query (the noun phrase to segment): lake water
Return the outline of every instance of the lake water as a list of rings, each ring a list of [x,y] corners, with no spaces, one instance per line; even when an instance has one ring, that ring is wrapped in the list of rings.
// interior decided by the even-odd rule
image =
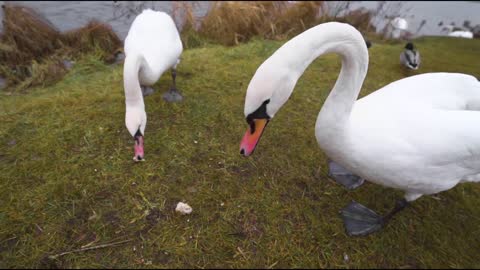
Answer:
[[[50,21],[61,31],[68,30],[83,26],[91,20],[94,19],[109,23],[123,40],[127,34],[129,27],[135,16],[121,16],[120,11],[132,10],[132,14],[137,14],[144,8],[148,7],[170,13],[172,12],[172,2],[167,2],[145,1],[140,2],[108,1],[91,1],[87,2],[73,1],[0,1],[0,4],[8,3],[13,4],[17,3],[34,9]],[[426,19],[426,24],[418,34],[421,35],[438,35],[442,34],[438,23],[442,21],[447,24],[454,22],[457,26],[461,26],[465,20],[469,20],[472,25],[480,24],[480,1],[455,1],[447,2],[411,1],[399,2],[393,1],[387,3],[387,15],[391,15],[400,14],[408,20],[409,26],[409,30],[415,33],[422,20]],[[197,5],[194,11],[195,15],[199,17],[203,16],[207,12],[210,3],[205,1],[195,1]],[[380,1],[352,1],[351,8],[364,7],[370,9],[375,9]],[[386,21],[381,18],[377,18],[376,23],[380,26]],[[342,4],[334,1],[329,3],[332,7]],[[0,11],[0,19],[3,19],[3,12]]]

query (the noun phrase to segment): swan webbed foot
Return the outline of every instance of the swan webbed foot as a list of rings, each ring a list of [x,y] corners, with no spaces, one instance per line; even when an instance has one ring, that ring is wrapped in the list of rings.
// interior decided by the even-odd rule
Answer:
[[[370,234],[379,230],[384,226],[383,218],[372,210],[354,201],[352,201],[348,206],[344,208],[341,212],[342,217],[346,231],[349,236],[364,236]]]
[[[144,97],[148,96],[154,93],[154,89],[148,86],[141,86],[142,93]]]
[[[171,69],[172,81],[172,86],[169,91],[163,94],[163,99],[168,102],[179,102],[183,100],[183,97],[176,87],[176,65]]]
[[[182,101],[184,97],[181,94],[176,88],[172,88],[162,95],[163,99],[168,102],[178,102]]]
[[[349,172],[349,171],[342,167],[341,165],[330,160],[328,163],[329,167],[329,174],[328,172],[329,177],[333,178],[337,183],[341,184],[347,188],[348,190],[352,190],[357,188],[363,184],[365,180],[362,178]]]
[[[402,210],[410,204],[404,199],[397,201],[395,207],[386,215],[382,217],[376,213],[372,210],[368,208],[363,205],[353,201],[346,207],[342,209],[341,214],[347,234],[350,236],[364,236],[375,232],[381,229],[394,215]]]

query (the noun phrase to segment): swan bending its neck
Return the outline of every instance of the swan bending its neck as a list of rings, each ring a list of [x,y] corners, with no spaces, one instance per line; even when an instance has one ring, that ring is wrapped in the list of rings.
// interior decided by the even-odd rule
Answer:
[[[134,19],[124,43],[124,49],[126,57],[124,67],[124,83],[126,106],[126,115],[125,119],[127,128],[132,136],[135,138],[135,161],[143,160],[143,138],[147,120],[143,98],[143,95],[148,92],[142,93],[142,87],[146,87],[154,85],[166,70],[171,69],[173,85],[167,93],[163,95],[164,99],[171,102],[181,100],[181,96],[176,88],[175,77],[176,79],[176,67],[179,62],[179,58],[183,50],[182,42],[174,21],[167,13],[146,9]]]
[[[340,166],[333,166],[338,174],[334,179],[348,187],[356,187],[364,180],[405,191],[405,196],[390,213],[382,217],[364,206],[353,202],[341,212],[348,234],[353,235],[365,235],[380,229],[392,216],[423,195],[438,193],[449,189],[462,182],[480,182],[480,138],[475,135],[480,133],[480,82],[471,75],[454,73],[427,73],[406,78],[392,83],[359,100],[357,98],[367,72],[368,52],[361,35],[356,29],[346,24],[336,23],[326,23],[310,29],[292,39],[279,49],[259,67],[248,87],[245,103],[245,114],[249,127],[241,143],[240,152],[246,156],[252,154],[267,124],[289,97],[299,77],[313,60],[324,53],[334,52],[342,57],[342,66],[340,74],[318,115],[315,130],[317,141],[328,157]],[[333,171],[331,166],[329,174]]]
[[[143,97],[139,80],[138,76],[140,69],[141,65],[145,63],[143,56],[140,54],[130,54],[126,56],[124,66],[124,81],[125,101],[127,107],[133,107],[144,108],[144,104]]]
[[[342,60],[342,67],[338,79],[319,113],[316,125],[321,125],[328,132],[324,133],[326,140],[333,133],[343,129],[347,126],[352,108],[357,98],[368,69],[368,51],[363,37],[354,27],[343,23],[331,22],[319,25],[308,30],[290,40],[279,49],[258,68],[249,85],[247,90],[244,113],[250,126],[241,142],[241,153],[247,156],[253,152],[267,123],[285,103],[292,93],[297,81],[311,62],[320,56],[327,53],[336,53],[340,55]]]
[[[138,75],[141,67],[146,65],[146,62],[141,54],[128,54],[125,59],[124,68],[124,85],[126,109],[126,115],[125,120],[126,126],[130,134],[134,137],[135,141],[134,151],[135,150],[134,160],[138,161],[143,160],[144,154],[144,133],[147,121],[144,102]]]

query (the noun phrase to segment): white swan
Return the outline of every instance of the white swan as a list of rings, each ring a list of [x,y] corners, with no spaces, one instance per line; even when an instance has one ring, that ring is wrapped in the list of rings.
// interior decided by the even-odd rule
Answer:
[[[407,30],[408,28],[408,24],[407,20],[401,17],[396,17],[391,21],[391,25],[396,29],[403,30]]]
[[[144,156],[143,142],[145,129],[147,120],[142,92],[142,87],[153,85],[167,69],[172,68],[172,73],[173,85],[169,92],[163,97],[169,101],[174,101],[178,100],[179,94],[175,88],[176,67],[183,49],[180,37],[174,22],[168,14],[147,9],[137,16],[133,22],[126,38],[124,49],[125,53],[124,74],[123,72],[126,109],[125,123],[128,130],[135,140],[135,161],[143,160]],[[173,96],[173,100],[169,98]]]
[[[473,38],[473,33],[470,31],[462,31],[458,30],[460,31],[454,31],[449,33],[448,36],[453,37],[457,37],[471,39]]]
[[[360,177],[380,185],[405,190],[405,196],[387,216],[381,217],[363,206],[354,202],[344,209],[342,214],[348,235],[364,235],[377,230],[395,213],[422,195],[436,193],[447,190],[462,182],[480,182],[480,82],[471,75],[452,73],[430,73],[408,77],[392,83],[361,99],[357,99],[368,68],[368,52],[361,34],[353,27],[347,24],[332,22],[318,25],[296,36],[281,47],[258,68],[247,89],[244,111],[249,128],[241,141],[240,152],[246,156],[252,154],[266,125],[289,98],[298,79],[313,60],[325,53],[338,53],[342,58],[342,66],[338,79],[319,112],[315,128],[316,138],[320,146],[329,158]]]
[[[405,45],[405,49],[400,55],[400,63],[409,69],[417,70],[419,67],[421,60],[419,51],[414,47],[413,43],[409,42]]]
[[[447,32],[447,36],[454,37],[458,37],[463,38],[472,39],[474,36],[472,32],[462,27],[457,27],[451,24],[443,27],[442,31],[443,31]]]
[[[408,27],[408,23],[406,19],[400,17],[396,17],[391,21],[391,25],[393,28],[392,33],[392,37],[397,39],[400,38],[403,32],[407,31]]]

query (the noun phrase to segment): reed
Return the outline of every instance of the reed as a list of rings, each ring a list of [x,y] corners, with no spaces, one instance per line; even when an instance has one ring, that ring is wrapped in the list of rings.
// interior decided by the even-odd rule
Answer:
[[[370,32],[375,32],[375,28],[371,23],[374,16],[373,12],[361,9],[351,11],[342,17],[333,17],[328,14],[325,2],[321,1],[297,1],[293,2],[271,1],[245,1],[239,2],[229,1],[225,2],[221,1],[212,2],[210,9],[202,19],[196,32],[198,32],[199,36],[208,40],[228,46],[238,45],[240,43],[248,42],[251,38],[257,36],[265,39],[280,40],[288,39],[320,23],[336,20],[350,23],[361,31]]]

